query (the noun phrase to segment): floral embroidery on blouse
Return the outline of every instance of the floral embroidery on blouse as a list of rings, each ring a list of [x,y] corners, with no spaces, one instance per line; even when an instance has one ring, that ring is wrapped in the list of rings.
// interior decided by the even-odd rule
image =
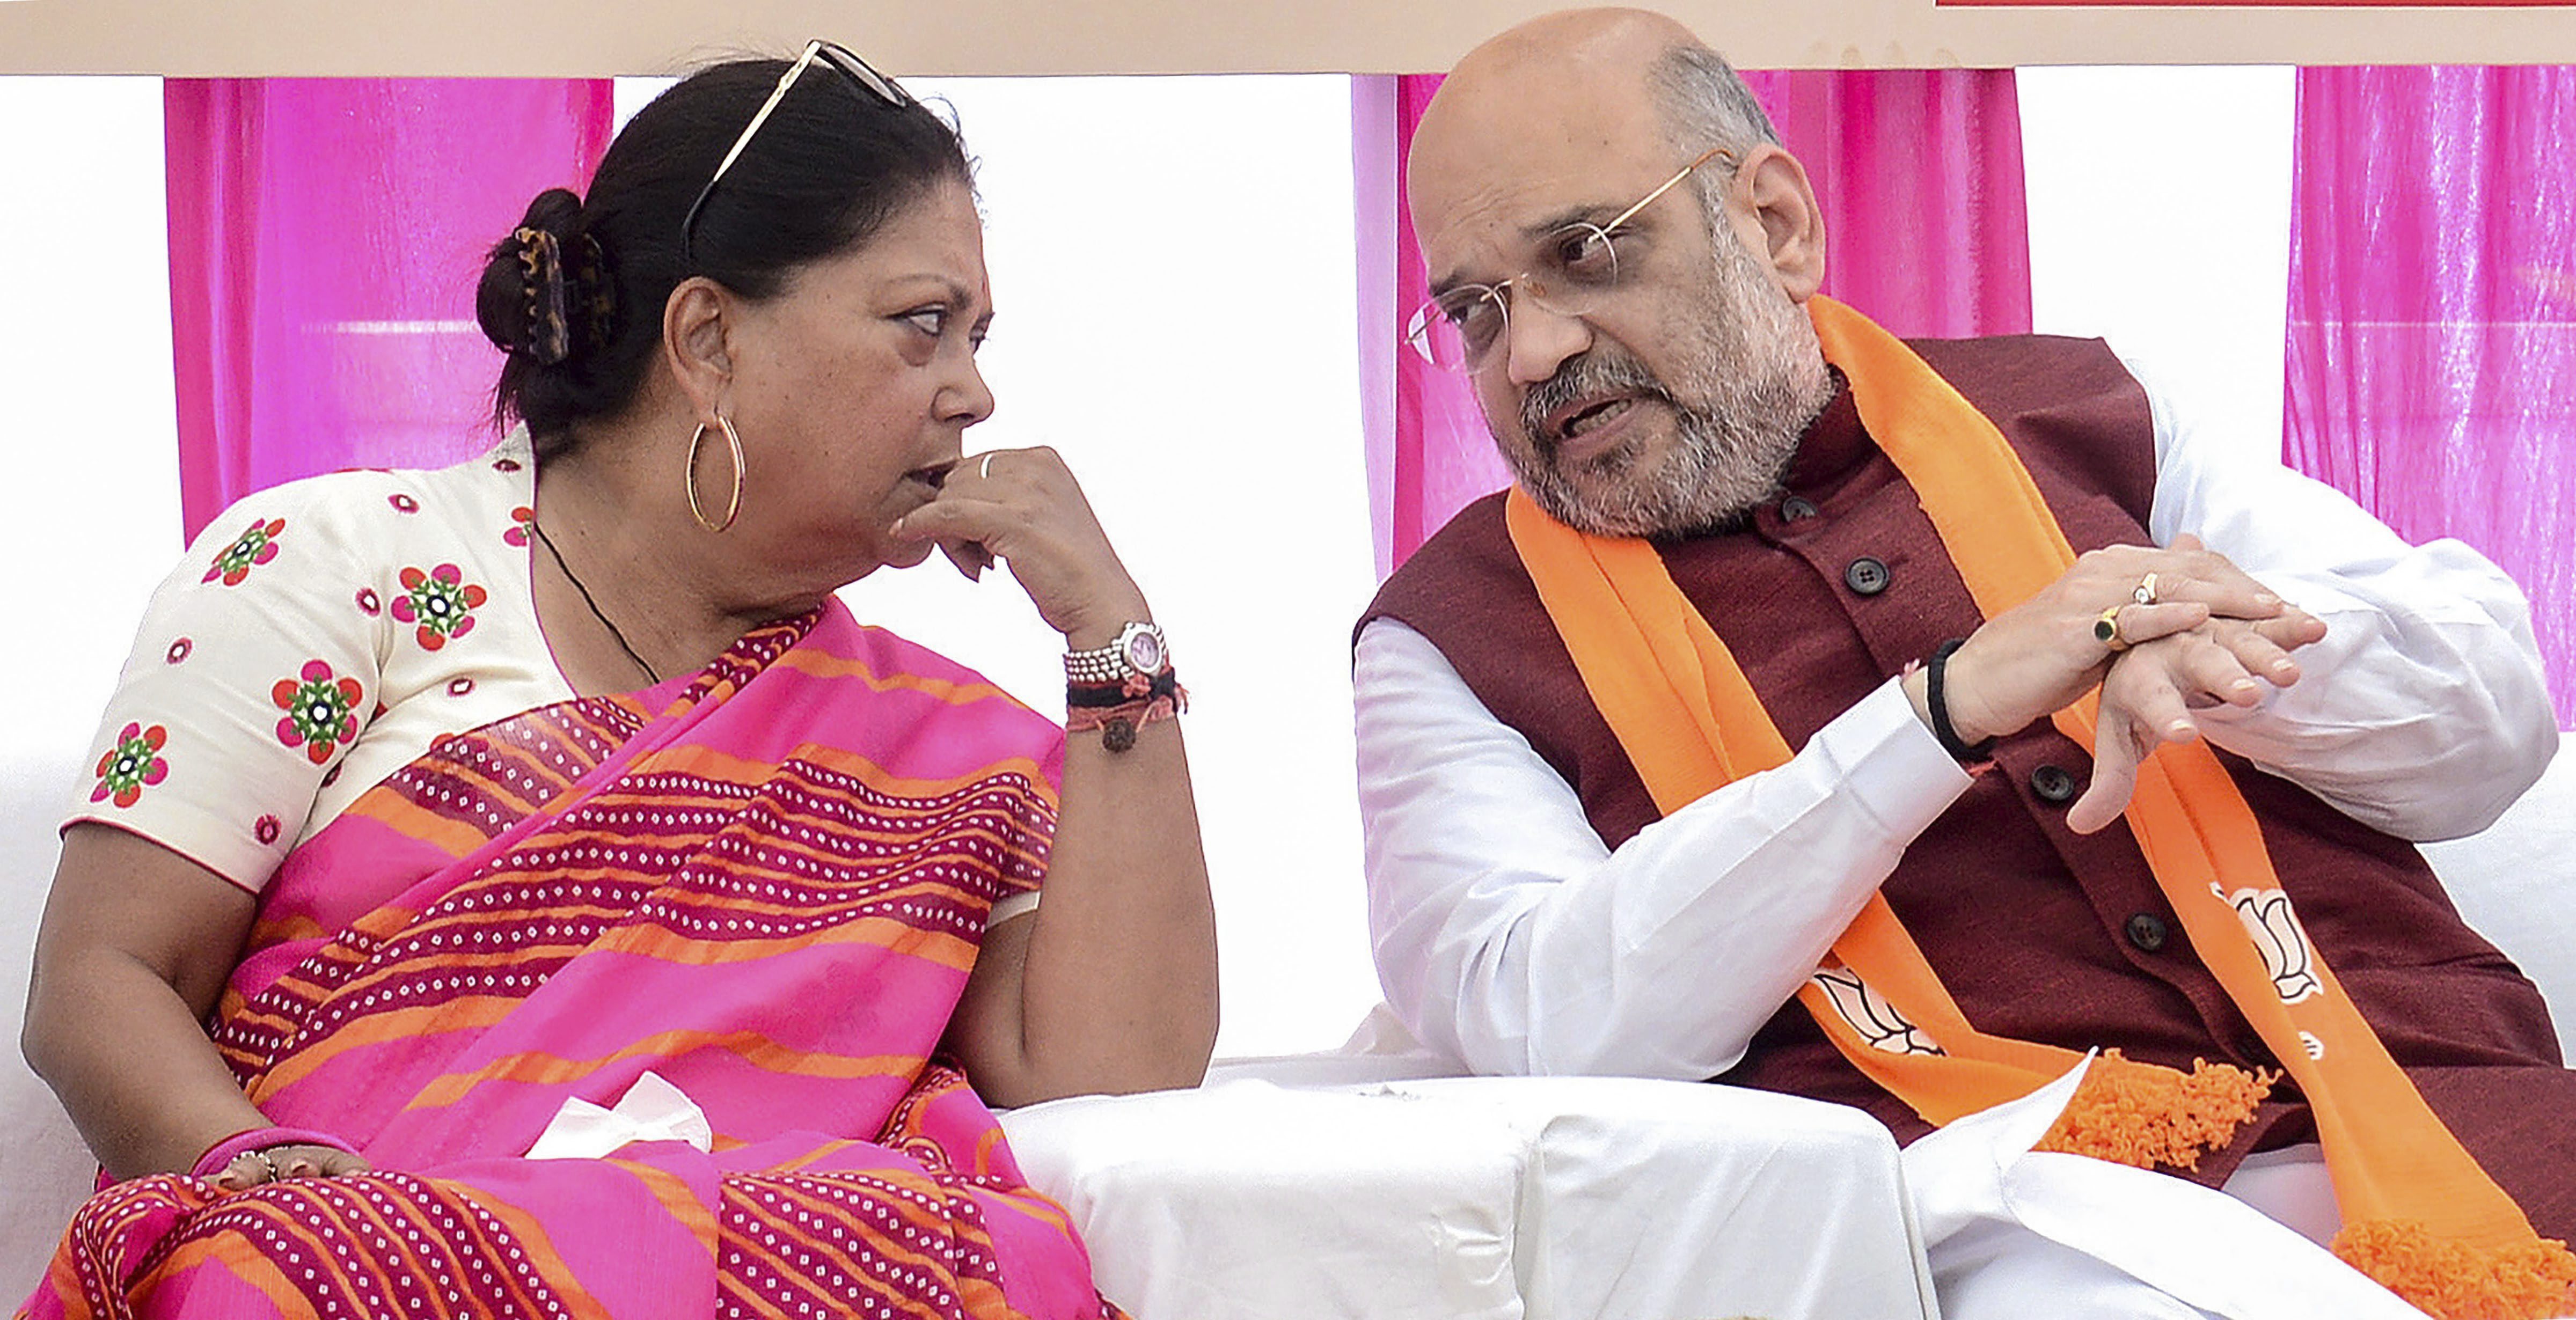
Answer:
[[[255,823],[253,832],[256,840],[263,845],[273,845],[282,834],[282,825],[279,817],[274,814],[262,814]]]
[[[300,670],[298,679],[279,680],[272,689],[273,704],[288,713],[277,724],[277,736],[286,747],[304,746],[308,759],[317,766],[328,760],[339,744],[354,739],[359,725],[354,712],[364,690],[354,678],[334,677],[332,668],[320,658],[308,661]]]
[[[504,542],[512,547],[523,548],[530,544],[530,531],[535,521],[535,511],[527,506],[516,506],[511,511],[512,525],[502,533]]]
[[[460,568],[452,563],[444,563],[425,573],[416,567],[404,567],[398,576],[408,595],[395,598],[390,607],[396,621],[417,625],[417,640],[424,649],[436,652],[451,639],[464,637],[475,626],[471,611],[485,603],[489,595],[481,585],[463,582]]]
[[[230,545],[217,555],[200,581],[211,582],[220,579],[225,587],[240,585],[254,566],[272,561],[279,552],[275,541],[287,525],[282,518],[254,522]]]
[[[121,731],[114,745],[103,755],[95,771],[100,780],[90,797],[92,803],[111,799],[119,809],[132,806],[145,786],[160,784],[168,774],[168,762],[158,754],[168,741],[165,727],[157,724],[147,728],[131,721]]]
[[[380,597],[372,587],[362,587],[355,594],[355,603],[361,612],[371,617],[378,615],[382,608]]]

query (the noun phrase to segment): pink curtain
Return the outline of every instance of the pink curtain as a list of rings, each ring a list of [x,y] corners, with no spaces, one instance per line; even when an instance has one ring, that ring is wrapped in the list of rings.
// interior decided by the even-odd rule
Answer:
[[[2576,724],[2576,345],[2576,67],[2310,68],[2299,73],[2285,421],[2287,461],[2348,493],[2412,541],[2455,536],[2497,560],[2529,593],[2562,726]]]
[[[2011,70],[1747,72],[1746,78],[1790,148],[1808,169],[1826,213],[1828,291],[1906,336],[1961,336],[2028,332],[2031,321],[2027,234],[2017,96]],[[1362,134],[1373,120],[1392,121],[1395,170],[1374,167],[1370,152],[1358,153],[1364,283],[1393,276],[1394,399],[1389,425],[1371,427],[1369,452],[1380,575],[1390,571],[1463,505],[1509,483],[1466,381],[1426,365],[1401,342],[1402,324],[1418,305],[1428,281],[1402,197],[1401,160],[1438,76],[1357,80],[1394,83],[1391,93],[1366,86],[1354,95]],[[1393,252],[1371,246],[1372,218],[1392,208]],[[1363,335],[1363,352],[1389,342],[1386,330]],[[1389,100],[1392,109],[1371,115],[1371,106]]]
[[[352,466],[440,465],[489,443],[489,392],[501,358],[476,329],[471,305],[484,249],[501,237],[545,186],[583,186],[612,131],[612,84],[604,80],[170,80],[164,86],[175,369],[178,383],[183,512],[189,536],[239,496],[297,477]]]

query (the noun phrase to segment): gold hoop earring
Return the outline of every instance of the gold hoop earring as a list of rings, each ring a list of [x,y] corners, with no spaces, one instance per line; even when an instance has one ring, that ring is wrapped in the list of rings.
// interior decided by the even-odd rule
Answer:
[[[733,481],[730,495],[722,520],[711,520],[704,512],[696,479],[696,468],[700,447],[708,427],[703,421],[693,433],[685,458],[684,485],[691,514],[700,526],[712,533],[721,533],[733,526],[741,506],[745,466],[744,452],[736,428],[719,412],[715,424],[727,440],[733,467]]]

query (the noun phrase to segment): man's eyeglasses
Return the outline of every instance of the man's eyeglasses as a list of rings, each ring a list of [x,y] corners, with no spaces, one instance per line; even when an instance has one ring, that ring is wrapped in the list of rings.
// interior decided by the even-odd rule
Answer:
[[[683,219],[681,239],[684,260],[693,261],[693,233],[700,213],[713,191],[807,68],[819,62],[835,69],[859,89],[890,107],[901,108],[919,104],[908,92],[853,53],[833,42],[818,40],[809,41],[798,58],[790,64],[767,99],[760,106],[693,201]]]
[[[1513,292],[1555,315],[1578,317],[1592,313],[1619,286],[1621,270],[1614,238],[1623,225],[1710,160],[1725,156],[1731,167],[1738,162],[1733,152],[1721,147],[1708,150],[1607,223],[1576,222],[1549,233],[1539,246],[1541,266],[1495,284],[1466,284],[1446,290],[1424,303],[1407,324],[1406,339],[1424,359],[1445,370],[1470,374],[1483,369],[1508,334],[1509,304]]]

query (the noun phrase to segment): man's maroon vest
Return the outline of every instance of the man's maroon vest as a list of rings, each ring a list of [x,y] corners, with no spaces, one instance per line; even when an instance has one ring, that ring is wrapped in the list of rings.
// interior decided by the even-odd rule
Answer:
[[[2124,823],[2085,837],[2064,824],[2090,766],[2089,753],[2043,720],[1997,744],[1993,768],[1910,846],[1883,892],[1970,1020],[1989,1032],[2187,1068],[2197,1059],[2273,1067],[2266,1047],[2196,956]],[[2576,1168],[2576,1095],[2537,991],[2504,956],[2465,926],[2412,845],[2354,822],[2299,787],[2221,754],[2263,825],[2277,870],[2314,943],[2391,1051],[2498,1180],[2557,1236],[2576,1229],[2576,1192],[2560,1174]],[[1945,639],[1969,635],[1981,618],[1914,493],[1864,431],[1845,390],[1805,436],[1781,497],[1760,508],[1746,529],[1659,545],[1672,576],[1732,651],[1793,747]],[[1494,716],[1517,729],[1578,793],[1598,834],[1614,848],[1658,816],[1643,786],[1589,697],[1510,543],[1498,495],[1471,504],[1388,580],[1363,619],[1395,618],[1432,640]],[[2155,477],[2152,423],[2144,392],[2098,341],[2020,337],[1914,343],[1913,348],[2003,430],[2077,549],[2143,543]],[[1867,1108],[1908,1142],[1929,1125],[1847,1064],[1795,1001],[1771,1018],[1726,1081]],[[2222,1179],[2245,1151],[2314,1138],[2307,1112],[2285,1081],[2253,1129],[2195,1176]],[[2524,1084],[2548,1088],[2554,1158],[2517,1175],[2531,1149],[2534,1094]]]

